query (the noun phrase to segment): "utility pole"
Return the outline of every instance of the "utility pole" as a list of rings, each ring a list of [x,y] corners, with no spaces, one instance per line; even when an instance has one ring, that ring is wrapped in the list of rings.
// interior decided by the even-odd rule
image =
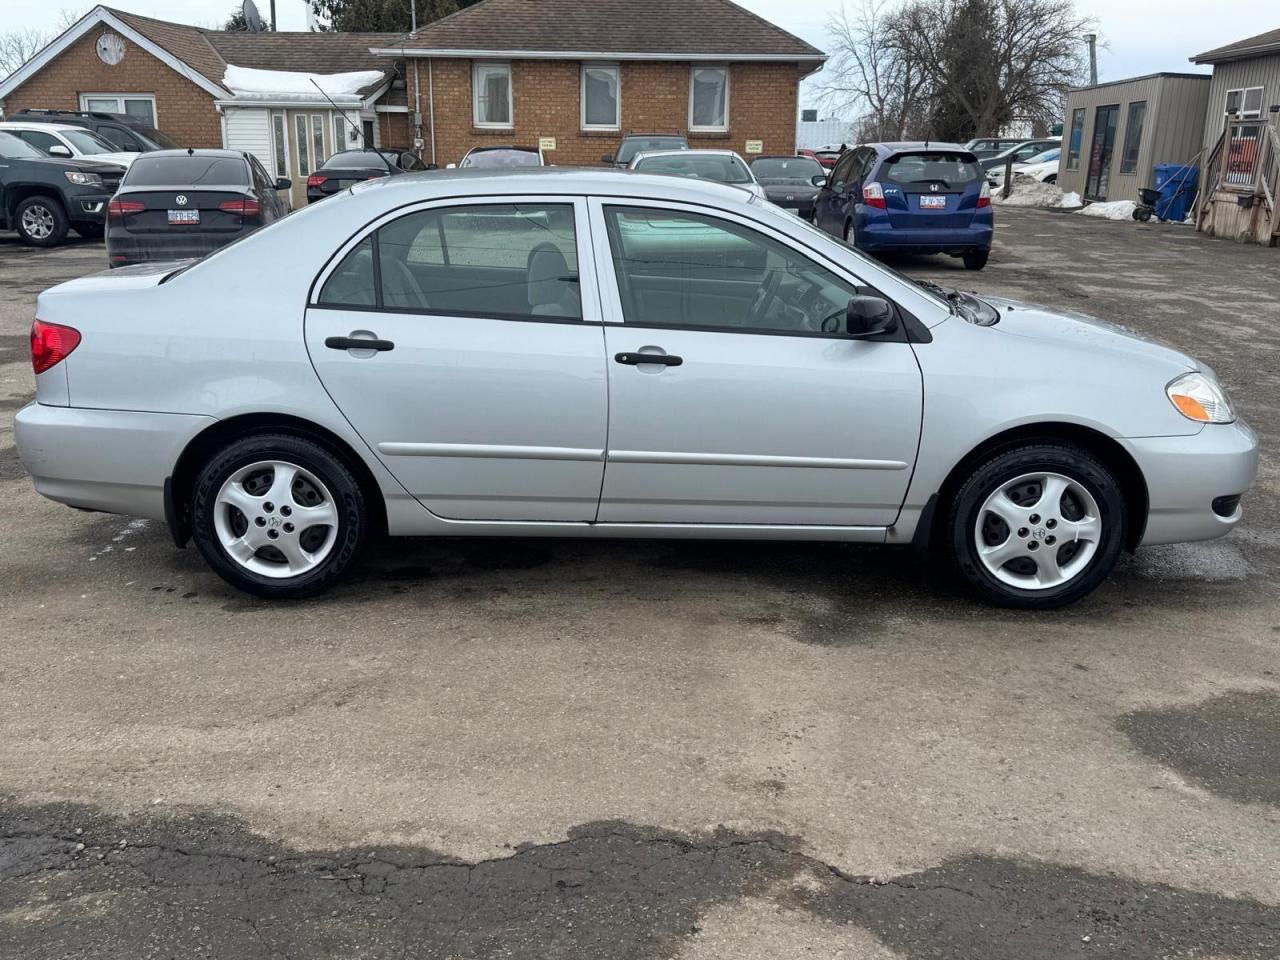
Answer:
[[[277,32],[276,7],[276,0],[270,0],[270,12],[271,32]]]
[[[1093,33],[1085,34],[1085,38],[1089,51],[1089,68],[1090,86],[1098,84],[1096,41],[1097,43],[1097,34]]]

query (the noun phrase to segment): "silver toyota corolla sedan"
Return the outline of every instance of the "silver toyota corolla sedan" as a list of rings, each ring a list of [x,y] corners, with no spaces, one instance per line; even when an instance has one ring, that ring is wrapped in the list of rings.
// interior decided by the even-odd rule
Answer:
[[[1210,369],[1192,358],[1092,320],[912,282],[742,190],[706,182],[630,173],[554,168],[410,175],[365,183],[287,217],[193,264],[154,264],[76,279],[41,294],[31,339],[38,398],[16,416],[17,447],[39,493],[75,507],[165,520],[179,546],[192,539],[212,568],[241,590],[273,598],[312,595],[340,579],[375,535],[717,538],[819,540],[910,545],[940,553],[982,598],[1008,606],[1043,609],[1076,601],[1106,578],[1122,548],[1223,536],[1241,519],[1240,500],[1256,474],[1257,446]]]

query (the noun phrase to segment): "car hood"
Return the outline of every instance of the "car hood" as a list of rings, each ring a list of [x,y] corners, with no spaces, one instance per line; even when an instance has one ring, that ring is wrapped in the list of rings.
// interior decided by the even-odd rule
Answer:
[[[60,170],[77,170],[97,173],[108,172],[123,173],[123,165],[115,162],[103,162],[81,158],[42,157],[37,158],[25,157],[19,159],[25,162],[50,165]]]
[[[1182,372],[1207,368],[1179,350],[1114,324],[1076,312],[1055,310],[1014,300],[982,295],[981,299],[995,307],[1000,313],[1000,321],[989,329],[1007,335],[1020,337],[1077,351],[1127,355],[1139,362],[1145,361],[1168,369],[1170,379]]]
[[[92,162],[99,162],[117,165],[127,168],[139,154],[132,152],[113,152],[111,153],[102,153],[78,158]]]

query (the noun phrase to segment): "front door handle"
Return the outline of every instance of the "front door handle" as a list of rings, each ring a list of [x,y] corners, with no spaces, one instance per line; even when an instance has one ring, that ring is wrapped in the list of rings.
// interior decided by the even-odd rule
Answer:
[[[615,355],[615,361],[621,364],[630,365],[651,364],[669,366],[680,366],[683,362],[682,357],[668,354],[636,353],[623,352]]]
[[[361,350],[390,351],[394,349],[394,342],[387,340],[332,336],[325,339],[324,344],[328,348],[338,350]]]

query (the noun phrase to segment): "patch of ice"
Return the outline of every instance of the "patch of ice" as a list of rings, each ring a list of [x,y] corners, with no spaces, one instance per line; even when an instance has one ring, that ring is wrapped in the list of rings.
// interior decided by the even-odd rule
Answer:
[[[1085,215],[1120,221],[1133,219],[1133,213],[1136,207],[1136,202],[1129,200],[1107,202],[1095,202],[1076,212]]]
[[[265,70],[228,65],[223,76],[223,84],[236,95],[263,95],[268,94],[292,97],[307,95],[320,99],[320,92],[315,89],[317,84],[325,94],[334,97],[354,97],[363,89],[383,79],[385,75],[380,71],[363,71],[329,74]]]

